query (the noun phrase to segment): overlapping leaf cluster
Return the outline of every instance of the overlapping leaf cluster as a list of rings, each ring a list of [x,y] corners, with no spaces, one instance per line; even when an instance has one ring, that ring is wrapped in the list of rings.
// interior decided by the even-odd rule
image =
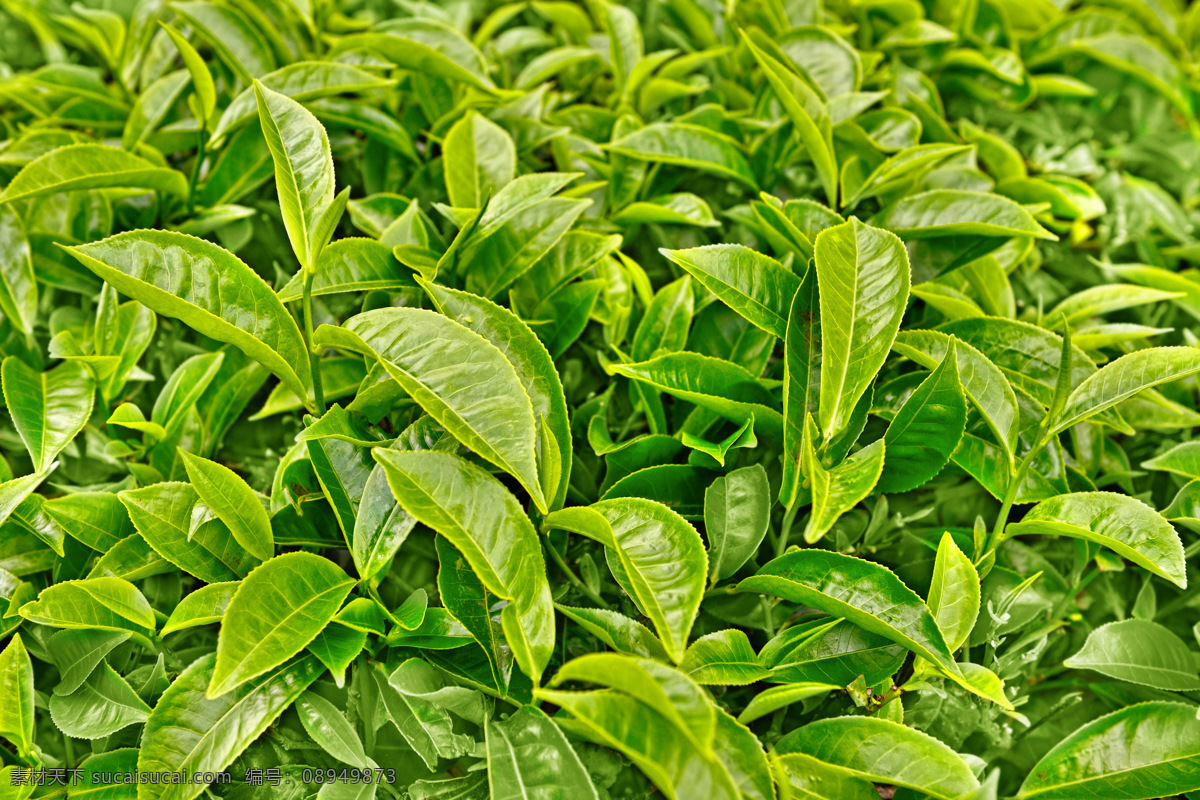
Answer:
[[[712,0],[334,3],[323,0],[150,0],[79,4],[3,1],[0,166],[0,373],[6,410],[0,430],[0,797],[209,798],[707,798],[1151,798],[1200,791],[1200,689],[1189,562],[1200,526],[1199,349],[1199,131],[1195,100],[1200,11],[1165,0],[1095,2]],[[229,771],[234,783],[109,783],[94,777]],[[82,769],[80,784],[31,786],[31,770]]]

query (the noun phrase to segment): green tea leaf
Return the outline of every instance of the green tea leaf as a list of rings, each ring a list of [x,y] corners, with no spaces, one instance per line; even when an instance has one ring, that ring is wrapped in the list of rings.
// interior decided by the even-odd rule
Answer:
[[[39,375],[16,356],[8,356],[0,367],[5,400],[15,426],[30,455],[35,473],[45,472],[57,456],[78,434],[91,416],[95,391],[94,385],[83,365],[67,361]]]
[[[553,648],[553,607],[535,530],[511,493],[485,471],[459,457],[444,453],[375,450],[375,458],[383,466],[394,495],[408,513],[446,537],[461,552],[488,591],[510,602],[501,614],[504,633],[522,670],[536,681],[544,669]]]
[[[1106,365],[1075,387],[1067,399],[1065,407],[1053,427],[1054,432],[1062,431],[1148,388],[1200,372],[1200,350],[1188,347],[1173,348],[1150,348],[1131,353]]]
[[[411,272],[403,268],[393,255],[391,248],[373,239],[351,237],[332,242],[322,251],[317,261],[310,296],[317,297],[352,292],[362,292],[378,290],[394,290],[411,287],[415,288]],[[279,299],[285,303],[302,299],[304,276],[302,272],[296,274],[278,293]],[[330,389],[325,387],[328,398]],[[323,373],[330,371],[323,368]]]
[[[713,482],[705,492],[704,514],[706,535],[709,541],[709,585],[733,575],[756,553],[767,532],[769,521],[770,502],[768,476],[761,464],[732,471]]]
[[[701,126],[677,123],[655,123],[636,130],[606,145],[609,152],[634,159],[676,165],[706,171],[741,183],[752,189],[756,188],[756,180],[748,162],[733,140]]]
[[[443,144],[443,157],[447,190],[451,205],[463,208],[479,208],[515,177],[516,151],[512,139],[500,126],[480,114],[469,112],[450,129]]]
[[[103,661],[77,689],[69,694],[54,694],[49,701],[50,714],[55,725],[65,734],[80,739],[96,739],[108,736],[130,725],[146,721],[152,710],[136,693],[125,679]]]
[[[198,99],[202,124],[211,119],[216,103],[216,91],[211,72],[202,57],[185,37],[175,28],[160,22],[161,26],[169,36],[178,51],[191,78],[193,89]]]
[[[765,331],[781,338],[785,335],[789,308],[800,285],[800,280],[776,261],[741,245],[711,245],[706,247],[679,251],[662,250],[663,255],[692,275],[695,279],[750,322]]]
[[[494,800],[525,800],[547,792],[566,794],[585,800],[598,800],[599,796],[590,776],[569,742],[545,713],[533,706],[524,706],[506,720],[493,722],[486,727],[489,783]]]
[[[182,173],[159,165],[118,148],[95,144],[77,144],[54,149],[26,165],[9,183],[0,197],[0,202],[4,204],[72,191],[118,187],[158,191],[185,198],[188,193],[188,181]]]
[[[910,273],[907,254],[899,238],[852,219],[842,225],[822,231],[816,238],[814,260],[820,288],[822,357],[819,420],[826,443],[846,429],[853,408],[874,379],[895,339],[907,301]]]
[[[1110,492],[1082,492],[1057,496],[1036,505],[1018,522],[1008,524],[1008,535],[1039,534],[1061,535],[1093,542],[1106,547],[1144,568],[1186,589],[1187,581],[1182,545],[1174,528],[1151,508],[1135,498]]]
[[[840,517],[864,499],[875,487],[885,463],[885,440],[878,440],[859,450],[836,467],[827,470],[821,464],[812,444],[813,434],[809,434],[803,444],[805,451],[804,463],[812,493],[812,510],[804,535],[806,542],[814,543],[824,536]]]
[[[0,735],[13,744],[22,755],[29,753],[34,740],[34,674],[30,658],[19,634],[14,634],[5,649],[0,652],[0,697],[3,701],[0,713]]]
[[[324,670],[312,656],[304,656],[284,663],[218,697],[210,699],[205,693],[215,673],[216,654],[203,655],[181,672],[159,699],[145,725],[138,757],[138,771],[178,773],[185,770],[189,773],[224,770],[287,709]],[[204,791],[204,784],[146,784],[145,796],[154,800],[192,800]]]
[[[1151,621],[1139,619],[1128,619],[1107,624],[1093,630],[1082,648],[1064,661],[1064,665],[1076,669],[1089,669],[1113,678],[1165,690],[1191,691],[1200,686],[1200,672],[1191,652],[1183,642],[1168,629]]]
[[[879,491],[886,493],[910,491],[936,477],[947,464],[962,438],[967,420],[967,407],[962,385],[959,380],[957,348],[953,340],[939,365],[908,398],[892,420],[884,436],[887,454],[878,485]]]
[[[482,298],[422,281],[422,285],[441,312],[460,322],[487,339],[503,353],[515,371],[530,400],[538,430],[538,468],[543,492],[552,509],[561,506],[565,498],[571,469],[571,437],[567,406],[561,381],[549,353],[526,324],[509,311]]]
[[[698,639],[689,646],[679,667],[700,685],[740,686],[756,682],[770,675],[770,670],[761,665],[745,634],[739,630],[730,629],[709,634]]]
[[[441,315],[418,309],[381,309],[356,316],[340,329],[325,325],[316,333],[316,342],[324,346],[335,346],[377,359],[387,371],[430,415],[464,444],[518,479],[540,508],[546,508],[535,461],[536,433],[531,402],[512,364],[497,347],[472,330]],[[441,363],[457,363],[454,372],[438,368]]]
[[[162,314],[176,318],[208,337],[231,343],[273,372],[300,397],[307,397],[311,378],[306,350],[297,325],[270,289],[245,263],[219,246],[183,234],[160,231],[131,231],[98,242],[67,249],[83,264],[120,291]]]
[[[53,634],[46,642],[47,649],[60,672],[61,679],[55,689],[55,694],[70,694],[78,689],[112,650],[130,638],[130,632],[77,629],[66,629]]]
[[[1197,754],[1200,750],[1196,737],[1195,712],[1190,705],[1160,701],[1132,705],[1087,723],[1058,743],[1033,767],[1021,787],[1018,798],[1143,797],[1147,791],[1161,795],[1190,790],[1197,782]],[[1090,756],[1102,750],[1107,756],[1099,763]]]
[[[643,382],[659,390],[708,410],[736,424],[742,424],[753,417],[755,431],[776,441],[782,440],[783,420],[768,390],[756,381],[755,377],[739,365],[693,352],[682,352],[657,357],[641,363],[611,365],[614,372]]]
[[[273,535],[269,518],[257,494],[229,468],[185,451],[180,451],[187,474],[197,495],[229,529],[234,538],[253,556],[261,561],[266,561],[274,555]]]
[[[172,612],[162,627],[162,635],[197,626],[221,621],[225,611],[240,585],[238,581],[212,583],[199,588],[184,597]]]
[[[65,581],[42,590],[36,601],[20,607],[20,615],[31,622],[60,628],[75,629],[127,630],[141,634],[154,631],[156,627],[155,615],[143,594],[129,581],[110,577],[99,577],[85,580]]]
[[[311,737],[328,753],[340,761],[354,767],[371,768],[374,764],[364,752],[362,743],[354,729],[334,704],[320,695],[308,691],[296,698],[296,707],[302,724]]]
[[[957,357],[957,370],[964,393],[983,417],[1011,464],[1016,450],[1020,412],[1012,386],[998,367],[972,346],[960,341],[953,344]],[[893,348],[928,369],[936,369],[943,361],[951,346],[950,336],[934,331],[904,331],[897,335]]]
[[[965,761],[946,745],[928,735],[883,719],[860,717],[839,717],[814,721],[787,735],[776,744],[776,753],[800,753],[872,781],[908,787],[920,793],[945,800],[962,797],[978,787],[978,781]]]
[[[1023,235],[1052,240],[1057,238],[1044,228],[1019,204],[1002,196],[980,192],[945,189],[936,189],[904,198],[877,220],[880,225],[909,240],[968,235],[991,237],[1003,237]]]
[[[190,485],[176,482],[163,482],[139,489],[122,491],[119,496],[139,534],[159,555],[181,569],[209,583],[239,580],[260,564],[260,560],[245,550],[221,519],[212,519],[211,508],[205,504]]]
[[[334,168],[327,135],[322,125],[311,113],[296,101],[255,81],[254,87],[262,129],[275,164],[276,185],[284,221],[292,247],[298,261],[304,269],[311,271],[332,232],[327,221],[323,219],[334,203]]]
[[[278,556],[262,564],[244,579],[230,602],[223,620],[217,645],[216,658],[205,696],[220,698],[281,664],[304,648],[331,619],[355,583],[341,569],[327,559],[308,553],[296,552]]]
[[[979,575],[970,560],[958,547],[949,533],[944,533],[939,543],[927,603],[952,653],[965,643],[975,625],[980,611],[981,603]]]
[[[855,557],[818,550],[804,550],[784,555],[769,562],[755,575],[737,584],[740,591],[769,593],[795,603],[804,603],[848,620],[866,630],[898,643],[954,674],[958,671],[942,633],[924,602],[893,573],[885,567]],[[872,591],[863,591],[868,584]]]
[[[604,500],[587,508],[570,508],[557,511],[546,517],[545,526],[568,530],[591,538],[608,548],[610,568],[623,588],[635,601],[642,612],[650,618],[669,655],[677,662],[682,659],[688,636],[696,617],[706,582],[707,558],[698,534],[688,522],[661,504],[637,498]]]

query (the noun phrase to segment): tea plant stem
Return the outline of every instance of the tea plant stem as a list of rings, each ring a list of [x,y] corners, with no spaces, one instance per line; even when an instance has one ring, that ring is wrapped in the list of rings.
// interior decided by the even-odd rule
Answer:
[[[315,269],[309,266],[305,266],[302,300],[302,307],[304,338],[308,351],[312,376],[314,398],[318,414],[323,416],[327,410],[324,396],[319,353],[313,343],[312,285],[315,274]]]
[[[790,536],[790,532],[799,509],[800,504],[796,501],[791,508],[787,509],[781,522],[780,531],[775,543],[775,553],[776,557],[782,556],[787,547]]]
[[[642,412],[640,407],[628,416],[618,434],[616,442],[622,442],[629,431],[638,420],[640,417]]]
[[[587,586],[566,563],[547,536],[544,543],[553,560],[563,572],[571,583],[575,586],[591,601],[606,610],[611,610],[611,606],[602,597]]]
[[[1010,480],[998,515],[989,538],[988,545],[984,549],[984,553],[977,563],[977,566],[993,554],[1002,542],[1006,525],[1020,488],[1028,474],[1033,459],[1045,444],[1044,437],[1039,436],[1037,441],[1019,462],[1017,467]]]
[[[187,205],[187,213],[189,217],[193,215],[195,206],[195,192],[201,165],[205,156],[206,144],[206,133],[205,128],[201,126],[198,133],[198,144],[197,151],[189,181]]]
[[[774,626],[772,616],[773,606],[764,594],[759,596],[760,607],[764,616],[764,625],[768,639],[773,639],[776,633]]]

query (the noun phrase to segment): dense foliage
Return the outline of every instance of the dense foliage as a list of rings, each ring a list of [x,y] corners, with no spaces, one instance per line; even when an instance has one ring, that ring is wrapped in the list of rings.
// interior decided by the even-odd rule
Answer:
[[[1200,531],[1199,274],[1200,129],[1194,99],[1200,12],[1166,0],[1107,0],[1075,7],[1043,0],[670,0],[565,2],[202,0],[4,1],[0,221],[0,448],[0,798],[81,797],[108,800],[391,798],[593,799],[1150,798],[1200,791],[1200,680],[1189,564]],[[222,772],[233,781],[162,783],[162,774]],[[76,779],[32,785],[64,768]],[[113,774],[146,772],[136,787]]]

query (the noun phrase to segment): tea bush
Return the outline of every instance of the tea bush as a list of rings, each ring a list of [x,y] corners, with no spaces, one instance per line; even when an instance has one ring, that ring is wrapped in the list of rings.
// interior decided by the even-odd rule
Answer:
[[[1200,383],[1200,257],[1199,7],[1158,0],[1057,3],[1046,0],[535,0],[531,2],[252,0],[2,0],[0,195],[0,449],[0,797],[141,800],[348,798],[782,800],[1159,798],[1200,791],[1200,700],[1193,556],[1200,541]]]

